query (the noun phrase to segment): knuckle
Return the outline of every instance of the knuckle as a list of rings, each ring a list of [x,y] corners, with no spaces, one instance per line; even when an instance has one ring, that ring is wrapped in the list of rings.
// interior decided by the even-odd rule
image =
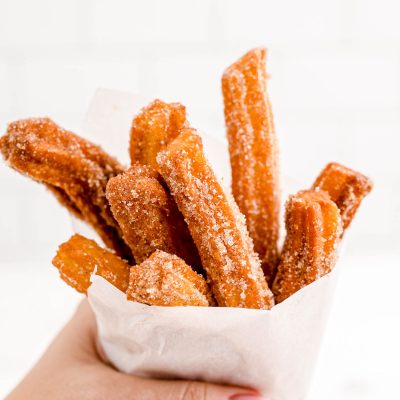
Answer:
[[[207,389],[208,386],[207,383],[199,382],[188,382],[185,386],[181,396],[179,400],[208,400]]]

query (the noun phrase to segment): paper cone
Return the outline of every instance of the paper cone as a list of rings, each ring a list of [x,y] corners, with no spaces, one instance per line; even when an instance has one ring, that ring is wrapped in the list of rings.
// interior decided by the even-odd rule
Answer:
[[[118,369],[126,373],[145,377],[160,378],[178,378],[236,385],[257,389],[271,400],[298,400],[306,398],[331,304],[336,282],[337,268],[332,273],[304,288],[271,310],[261,310],[215,307],[155,307],[127,301],[124,294],[100,277],[92,276],[93,282],[88,291],[88,297],[95,314],[98,326],[99,343],[107,359]],[[92,103],[85,124],[86,136],[102,146],[126,162],[131,119],[146,102],[143,98],[128,94],[99,89]],[[228,156],[226,146],[208,136],[204,140],[207,154],[218,176],[229,182]]]

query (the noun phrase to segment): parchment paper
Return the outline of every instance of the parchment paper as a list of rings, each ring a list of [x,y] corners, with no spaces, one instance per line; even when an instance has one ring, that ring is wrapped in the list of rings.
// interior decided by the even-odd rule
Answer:
[[[194,379],[249,387],[257,389],[271,400],[296,400],[305,399],[312,376],[324,330],[332,301],[338,272],[336,267],[333,272],[301,290],[269,311],[231,308],[191,307],[155,307],[127,301],[124,294],[99,276],[92,276],[93,283],[88,291],[88,298],[97,319],[99,342],[106,357],[118,369],[127,373],[145,377]],[[126,161],[130,126],[132,118],[147,101],[134,95],[106,90],[98,90],[88,112],[84,128],[87,136]],[[229,183],[228,157],[226,147],[218,141],[207,135],[204,139],[207,154],[218,175]],[[81,225],[75,228],[81,232]]]

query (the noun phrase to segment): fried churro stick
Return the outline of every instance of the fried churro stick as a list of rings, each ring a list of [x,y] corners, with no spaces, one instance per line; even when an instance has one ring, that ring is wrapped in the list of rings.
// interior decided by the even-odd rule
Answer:
[[[338,163],[329,163],[322,171],[314,183],[311,189],[326,191],[339,208],[343,222],[343,226],[344,230],[348,227],[353,219],[355,214],[363,199],[372,189],[373,186],[371,181],[365,176]]]
[[[161,174],[167,183],[175,199],[180,210],[184,216],[198,250],[215,298],[220,306],[269,309],[273,304],[273,297],[264,278],[259,260],[254,252],[251,240],[246,229],[244,218],[240,213],[232,197],[225,193],[204,156],[201,140],[194,129],[184,128],[179,136],[166,147],[157,157]]]
[[[328,194],[322,191],[318,191],[304,191],[290,197],[286,205],[286,227],[287,233],[276,277],[272,288],[275,295],[275,299],[277,303],[281,302],[297,291],[331,271],[336,261],[337,246],[342,232],[342,223],[339,210],[333,201],[331,201]]]
[[[61,128],[48,118],[34,118],[10,123],[6,134],[0,139],[0,149],[5,159],[12,168],[46,185],[56,196],[58,200],[76,216],[80,217],[93,227],[108,247],[114,250],[120,255],[129,259],[131,255],[130,251],[121,238],[118,225],[111,213],[105,194],[105,190],[108,179],[122,172],[123,168],[119,165],[117,161],[108,155],[99,147],[94,145],[82,138]]]
[[[270,102],[267,96],[266,89],[267,74],[265,69],[266,49],[262,48],[257,48],[250,51],[225,70],[222,79],[222,88],[224,100],[224,108],[231,165],[232,169],[232,192],[241,212],[245,215],[249,233],[254,243],[254,248],[262,260],[262,267],[269,283],[274,276],[276,268],[278,253],[279,221],[280,197],[278,148]]]
[[[169,104],[157,99],[151,103],[146,107],[134,118],[131,129],[130,142],[130,155],[132,165],[137,162],[145,165],[149,165],[156,169],[158,168],[156,161],[156,157],[159,151],[165,148],[166,145],[177,136],[180,130],[187,125],[186,118],[186,111],[184,106],[178,103],[171,103]]]
[[[140,264],[132,267],[130,271],[129,286],[127,293],[128,300],[136,301],[145,304],[159,306],[209,306],[212,299],[206,283],[203,277],[192,270],[183,260],[176,256],[157,250],[146,260]]]
[[[156,250],[160,250],[177,255],[182,258],[191,266],[198,271],[201,266],[200,257],[191,237],[187,226],[172,197],[161,176],[151,167],[136,163],[128,171],[109,180],[106,191],[107,198],[114,216],[122,230],[123,236],[126,242],[130,247],[137,263],[143,262]]]
[[[91,274],[94,273],[102,277],[122,291],[126,292],[129,280],[129,265],[124,261],[109,251],[102,248],[93,241],[86,238],[80,235],[76,234],[66,242],[60,245],[57,253],[52,262],[55,267],[58,268],[61,278],[69,285],[76,289],[78,292],[85,293],[91,284],[90,279]]]
[[[154,250],[159,249],[179,256],[198,272],[202,272],[200,257],[183,217],[170,194],[167,186],[160,175],[151,172],[151,186],[155,192],[155,196],[161,202],[155,207],[151,200],[146,200],[146,205],[142,205],[152,215],[150,227],[144,219],[141,210],[129,211],[131,223],[119,222],[125,226],[125,237],[141,262],[151,254]],[[142,109],[140,113],[134,118],[131,129],[130,144],[131,165],[137,169],[137,163],[149,166],[157,170],[158,166],[156,159],[158,152],[166,147],[178,134],[183,127],[188,126],[186,119],[186,110],[184,106],[178,103],[166,103],[157,99]],[[144,183],[150,179],[149,174],[146,179],[141,171],[141,185],[140,191],[146,190]],[[130,205],[141,207],[141,201],[130,201]],[[124,198],[132,197],[132,194],[125,192]],[[135,185],[131,178],[130,187]],[[128,212],[129,207],[125,207]]]

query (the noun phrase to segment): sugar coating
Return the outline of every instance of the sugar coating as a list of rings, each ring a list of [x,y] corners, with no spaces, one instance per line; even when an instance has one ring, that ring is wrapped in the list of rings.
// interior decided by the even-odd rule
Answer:
[[[93,272],[102,277],[125,293],[128,287],[129,275],[129,265],[113,253],[98,246],[96,242],[88,239],[80,235],[76,234],[66,242],[60,245],[57,253],[52,262],[55,267],[58,268],[61,278],[68,284],[77,290],[78,292],[85,293],[90,285],[90,277]]]
[[[99,147],[72,133],[61,128],[48,118],[32,118],[14,122],[9,125],[6,133],[0,140],[0,149],[4,157],[10,166],[20,172],[46,185],[61,203],[77,216],[92,225],[107,246],[123,256],[130,257],[130,251],[121,239],[118,225],[112,215],[105,196],[105,190],[108,179],[122,172],[122,166]]]
[[[184,216],[198,250],[215,298],[220,306],[256,308],[269,309],[273,304],[273,297],[264,278],[259,259],[254,252],[252,242],[247,231],[244,218],[231,196],[225,192],[204,156],[201,140],[194,129],[184,128],[176,139],[167,146],[166,150],[160,152],[157,158],[159,169],[177,203],[180,210]]]
[[[129,286],[127,293],[127,299],[150,305],[161,306],[206,306],[210,305],[211,295],[203,277],[192,270],[183,260],[176,256],[159,250],[157,250],[146,260],[140,264],[132,267],[130,271]]]
[[[338,163],[329,163],[321,172],[314,183],[311,189],[326,191],[339,208],[343,222],[343,226],[344,230],[348,227],[353,219],[355,214],[363,199],[372,189],[373,186],[371,181],[367,177],[362,174],[344,166]]]
[[[156,249],[180,256],[191,266],[198,270],[201,266],[201,261],[186,224],[173,199],[158,172],[151,167],[135,163],[124,173],[110,179],[107,186],[106,193],[113,214],[120,226],[125,240],[130,247],[137,263],[144,262]]]
[[[290,197],[286,205],[286,229],[287,233],[276,277],[272,288],[277,303],[281,302],[303,287],[313,282],[331,271],[336,261],[337,249],[343,229],[339,210],[334,202],[330,200],[329,195],[322,191],[302,191]]]
[[[166,103],[157,99],[142,109],[134,119],[132,123],[130,138],[130,146],[129,150],[132,164],[139,162],[145,165],[149,165],[156,169],[158,168],[156,160],[156,156],[160,150],[164,149],[168,143],[174,139],[182,128],[187,125],[186,116],[186,110],[184,106],[178,103]]]
[[[254,249],[261,258],[263,270],[269,283],[275,274],[278,253],[280,194],[279,181],[279,158],[277,141],[270,102],[267,95],[266,88],[267,75],[265,68],[266,50],[262,48],[257,48],[250,51],[225,70],[222,79],[222,86],[227,133],[232,171],[232,192],[241,212],[245,215],[248,229],[254,244]]]

